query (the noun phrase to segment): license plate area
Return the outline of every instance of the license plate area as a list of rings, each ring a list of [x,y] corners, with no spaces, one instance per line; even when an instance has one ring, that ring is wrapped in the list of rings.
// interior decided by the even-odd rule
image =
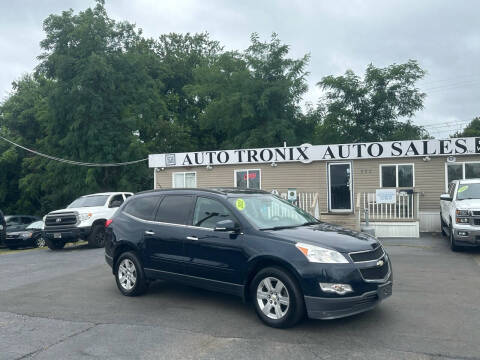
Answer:
[[[54,233],[53,236],[55,239],[59,239],[62,238],[62,234],[60,233]]]
[[[393,284],[391,283],[383,285],[382,285],[378,287],[378,297],[381,299],[383,299],[387,297],[392,295],[393,291]]]

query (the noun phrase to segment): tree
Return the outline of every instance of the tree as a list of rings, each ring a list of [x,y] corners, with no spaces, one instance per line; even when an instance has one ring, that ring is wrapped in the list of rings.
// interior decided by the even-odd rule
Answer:
[[[195,70],[195,84],[186,88],[188,93],[194,98],[207,104],[199,116],[200,129],[207,135],[200,149],[270,146],[277,146],[285,141],[293,144],[303,140],[298,138],[296,132],[303,118],[300,107],[300,101],[307,88],[305,78],[307,74],[305,68],[308,62],[308,54],[299,59],[288,58],[289,47],[281,43],[276,34],[272,35],[270,42],[261,42],[257,34],[251,36],[251,45],[243,52],[225,52],[215,57],[213,61]]]
[[[317,84],[326,92],[325,97],[319,104],[323,117],[319,119],[315,138],[317,143],[337,143],[379,141],[413,139],[423,138],[428,135],[422,127],[412,124],[411,119],[415,112],[423,108],[424,93],[421,93],[414,84],[426,74],[415,61],[411,60],[404,64],[394,64],[384,68],[378,68],[370,64],[367,68],[363,79],[356,75],[353,71],[349,70],[342,76],[326,76]]]
[[[463,130],[452,135],[452,137],[479,137],[480,135],[480,117],[475,117]]]

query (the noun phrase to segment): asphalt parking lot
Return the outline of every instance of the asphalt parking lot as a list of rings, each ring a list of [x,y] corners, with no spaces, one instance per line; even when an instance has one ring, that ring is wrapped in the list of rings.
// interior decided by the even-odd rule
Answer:
[[[128,298],[119,294],[109,267],[104,263],[103,249],[90,249],[82,245],[55,252],[44,249],[0,253],[0,359],[81,359],[98,358],[121,359],[244,359],[314,359],[480,359],[480,250],[451,253],[445,240],[436,235],[426,235],[419,239],[388,239],[384,241],[394,265],[394,295],[374,310],[350,318],[327,321],[305,321],[295,328],[282,330],[266,327],[256,317],[252,308],[235,297],[163,282],[154,283],[146,295],[136,298]]]

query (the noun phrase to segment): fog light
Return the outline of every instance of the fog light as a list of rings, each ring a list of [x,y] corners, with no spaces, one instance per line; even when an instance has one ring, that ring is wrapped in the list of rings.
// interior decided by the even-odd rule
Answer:
[[[458,235],[461,236],[468,236],[468,232],[462,231],[458,231]]]
[[[353,291],[352,287],[350,285],[346,284],[326,283],[320,283],[320,288],[321,286],[322,291],[326,292],[335,293],[341,295],[343,295]]]

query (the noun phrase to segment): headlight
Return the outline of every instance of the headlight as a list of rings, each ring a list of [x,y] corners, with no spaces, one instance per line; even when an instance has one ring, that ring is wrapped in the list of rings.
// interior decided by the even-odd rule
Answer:
[[[21,233],[20,236],[23,238],[30,238],[32,235],[32,233],[28,232],[23,232],[25,233]]]
[[[309,262],[320,263],[348,263],[348,260],[340,253],[336,251],[304,243],[298,243],[295,245],[305,256]]]
[[[86,221],[92,217],[92,213],[82,213],[84,214],[79,214],[79,219],[81,222]]]
[[[456,210],[456,215],[461,216],[469,216],[470,214],[469,215],[470,211],[468,210]]]

